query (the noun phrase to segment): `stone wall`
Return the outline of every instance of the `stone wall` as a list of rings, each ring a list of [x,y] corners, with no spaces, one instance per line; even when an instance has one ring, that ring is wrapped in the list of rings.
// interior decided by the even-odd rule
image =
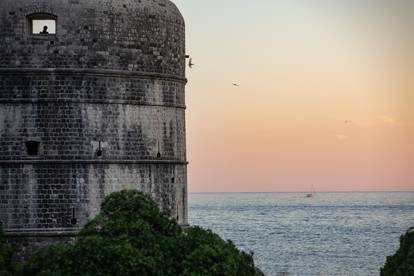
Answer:
[[[169,74],[177,77],[184,78],[185,70],[184,20],[172,2],[164,0],[143,0],[139,1],[129,0],[92,0],[84,1],[62,0],[2,0],[0,6],[0,67],[15,68],[93,68]],[[49,14],[57,16],[57,35],[31,35],[29,16],[34,14]]]
[[[38,98],[19,97],[28,87],[15,85],[13,89],[3,94],[10,94],[12,90],[17,97],[8,99],[0,98],[0,160],[19,160],[28,159],[25,142],[33,140],[39,142],[39,154],[35,159],[44,160],[69,160],[97,158],[96,152],[100,142],[104,154],[98,159],[126,160],[159,159],[158,152],[162,159],[185,161],[185,111],[181,102],[174,106],[170,103],[185,96],[182,87],[177,93],[173,90],[165,92],[162,87],[150,90],[154,86],[158,86],[153,82],[150,89],[146,89],[141,95],[150,94],[148,101],[143,97],[135,102],[127,99],[140,96],[123,94],[116,99],[104,98],[94,94],[95,99],[83,99],[75,93],[70,97],[53,99],[51,95],[42,96],[40,91]],[[39,88],[50,92],[53,87],[49,88],[46,81],[44,86]],[[0,83],[4,80],[4,76],[0,75]]]
[[[20,230],[49,229],[76,229],[85,224],[99,212],[100,204],[105,196],[115,191],[127,189],[138,189],[153,196],[162,208],[181,223],[185,224],[187,218],[183,216],[186,206],[186,164],[177,165],[160,162],[156,164],[137,164],[137,162],[127,162],[115,164],[111,162],[102,162],[101,164],[84,162],[38,163],[33,162],[32,164],[1,164],[0,169],[0,192],[1,196],[0,207],[0,219],[8,231],[16,232]]]

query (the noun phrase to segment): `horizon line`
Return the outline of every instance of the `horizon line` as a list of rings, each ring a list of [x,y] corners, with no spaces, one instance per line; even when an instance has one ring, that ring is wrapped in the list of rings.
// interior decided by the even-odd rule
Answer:
[[[190,194],[232,194],[230,193],[237,194],[249,194],[274,193],[295,193],[312,194],[333,193],[414,193],[414,190],[399,190],[397,191],[320,191],[316,192],[304,191],[243,191],[245,192],[237,191],[226,191],[204,192],[187,192]]]

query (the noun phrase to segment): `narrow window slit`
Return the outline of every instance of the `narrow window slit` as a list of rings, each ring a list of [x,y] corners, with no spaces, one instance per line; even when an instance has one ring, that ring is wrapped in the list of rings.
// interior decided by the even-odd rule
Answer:
[[[157,159],[160,159],[161,158],[160,147],[160,143],[158,139],[157,143],[158,141],[158,149],[157,156],[156,154]]]
[[[99,141],[98,149],[97,149],[96,153],[98,157],[101,157],[103,154],[102,143],[103,142]]]
[[[76,225],[77,224],[77,220],[75,216],[75,208],[72,208],[72,214],[71,223],[72,225]]]

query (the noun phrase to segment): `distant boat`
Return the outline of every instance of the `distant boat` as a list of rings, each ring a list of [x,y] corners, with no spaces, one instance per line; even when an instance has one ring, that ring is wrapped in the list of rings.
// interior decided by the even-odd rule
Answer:
[[[312,183],[311,188],[312,192],[305,195],[307,196],[304,197],[308,198],[312,198],[314,193],[315,193],[314,185]]]

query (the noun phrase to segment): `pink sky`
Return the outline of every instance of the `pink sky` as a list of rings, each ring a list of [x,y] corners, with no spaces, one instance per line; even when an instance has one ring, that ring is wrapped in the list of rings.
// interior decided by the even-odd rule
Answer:
[[[353,1],[299,0],[264,1],[230,0],[192,1],[176,0],[185,17],[187,25],[187,52],[192,55],[196,66],[187,72],[189,82],[187,88],[187,125],[190,192],[250,192],[273,191],[309,191],[314,184],[316,191],[414,191],[414,4],[410,1],[398,1],[393,4],[388,1]],[[239,82],[239,87],[232,86],[232,82]]]

